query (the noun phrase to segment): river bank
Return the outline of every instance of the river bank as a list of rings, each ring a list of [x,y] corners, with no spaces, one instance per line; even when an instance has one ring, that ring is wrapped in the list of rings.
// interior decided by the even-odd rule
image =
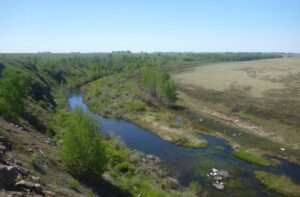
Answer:
[[[207,142],[202,138],[198,134],[208,134],[218,136],[224,138],[229,141],[232,147],[237,151],[240,149],[246,150],[259,157],[268,157],[286,159],[295,163],[299,163],[299,152],[285,148],[282,152],[282,145],[248,132],[239,127],[237,127],[230,122],[219,119],[199,111],[199,107],[195,105],[186,98],[180,95],[178,103],[179,109],[166,108],[166,107],[145,102],[142,97],[142,94],[137,86],[136,79],[131,78],[129,74],[117,74],[97,80],[82,87],[81,89],[84,93],[85,100],[92,110],[104,116],[121,118],[130,120],[144,127],[157,134],[162,138],[171,142],[185,147],[200,148],[207,146]],[[269,161],[275,164],[279,162],[273,159]]]
[[[247,196],[280,196],[269,191],[261,185],[255,176],[254,171],[259,170],[268,171],[274,173],[284,174],[293,177],[293,181],[297,180],[296,168],[290,168],[288,163],[286,169],[280,165],[272,167],[265,167],[247,163],[236,159],[232,154],[233,150],[228,143],[221,139],[211,136],[201,136],[208,141],[208,147],[201,149],[190,149],[178,146],[163,140],[153,134],[147,130],[140,128],[136,125],[123,120],[104,118],[102,117],[97,119],[101,122],[102,131],[113,136],[119,136],[126,145],[132,149],[136,149],[148,154],[158,156],[178,180],[179,180],[181,184],[187,185],[195,181],[200,184],[204,191],[208,192],[213,196],[222,196],[226,194],[231,195],[233,194]],[[213,188],[212,183],[207,177],[207,174],[211,168],[226,169],[232,174],[232,178],[225,185],[225,191],[219,191]],[[81,102],[84,100],[79,95],[74,97],[75,102],[81,106],[85,111],[89,108]]]
[[[84,99],[93,111],[103,116],[109,117],[120,118],[130,120],[150,130],[164,139],[181,146],[193,148],[202,148],[206,146],[207,142],[197,134],[196,130],[192,122],[187,118],[179,114],[176,109],[168,108],[160,104],[156,104],[150,103],[141,98],[143,94],[138,87],[136,80],[126,73],[124,74],[118,74],[100,79],[86,85],[81,88],[81,91],[84,92]]]

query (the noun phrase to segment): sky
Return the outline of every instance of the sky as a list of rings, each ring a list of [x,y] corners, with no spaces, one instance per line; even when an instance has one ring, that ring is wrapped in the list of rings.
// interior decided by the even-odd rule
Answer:
[[[235,52],[239,51],[246,52],[300,52],[300,0],[150,0],[109,0],[105,1],[97,0],[0,0],[0,52],[105,52],[127,50],[138,52],[172,51],[177,52]]]

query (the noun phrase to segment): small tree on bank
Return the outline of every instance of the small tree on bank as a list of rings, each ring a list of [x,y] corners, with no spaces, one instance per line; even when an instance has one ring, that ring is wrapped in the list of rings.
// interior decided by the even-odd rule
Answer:
[[[157,67],[149,67],[151,66],[143,68],[142,73],[142,84],[145,91],[152,97],[156,98],[163,103],[169,105],[171,105],[175,103],[177,99],[176,92],[176,87],[174,81],[171,79],[169,74],[165,71],[164,70]]]
[[[105,149],[102,138],[99,133],[97,125],[94,119],[80,110],[78,108],[76,111],[68,114],[62,125],[63,129],[63,133],[62,140],[60,148],[60,156],[63,163],[67,170],[73,175],[78,178],[90,181],[98,180],[101,176],[105,168],[107,162],[107,158],[105,153]]]

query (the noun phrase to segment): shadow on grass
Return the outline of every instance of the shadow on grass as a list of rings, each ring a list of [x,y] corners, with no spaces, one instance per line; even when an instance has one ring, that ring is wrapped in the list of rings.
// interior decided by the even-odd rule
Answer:
[[[132,196],[129,192],[118,187],[114,185],[108,181],[103,179],[100,180],[96,182],[83,182],[85,185],[92,189],[93,192],[97,195],[101,197],[130,197]]]
[[[42,121],[41,121],[33,115],[28,112],[24,112],[23,114],[23,118],[29,122],[29,124],[30,124],[36,129],[42,133],[45,133],[46,131],[46,127]]]

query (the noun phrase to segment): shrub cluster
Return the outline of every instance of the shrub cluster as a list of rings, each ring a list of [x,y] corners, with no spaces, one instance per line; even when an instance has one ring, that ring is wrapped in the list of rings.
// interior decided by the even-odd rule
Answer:
[[[101,176],[105,168],[107,162],[107,158],[105,152],[105,148],[103,140],[99,133],[97,125],[94,119],[80,110],[78,109],[73,112],[66,115],[62,123],[63,130],[61,143],[60,150],[60,156],[63,163],[66,168],[70,173],[76,177],[81,179],[91,181],[98,180]]]
[[[177,99],[176,94],[176,88],[175,84],[173,80],[171,80],[170,75],[165,71],[164,70],[157,67],[152,66],[152,67],[149,66],[142,69],[142,81],[143,87],[148,94],[152,97],[156,98],[165,104],[169,105],[173,104],[176,100]]]
[[[24,100],[27,94],[27,91],[29,87],[29,81],[25,74],[18,70],[10,68],[6,68],[2,73],[2,77],[0,81],[0,114],[4,117],[8,119],[17,119],[24,111]]]

